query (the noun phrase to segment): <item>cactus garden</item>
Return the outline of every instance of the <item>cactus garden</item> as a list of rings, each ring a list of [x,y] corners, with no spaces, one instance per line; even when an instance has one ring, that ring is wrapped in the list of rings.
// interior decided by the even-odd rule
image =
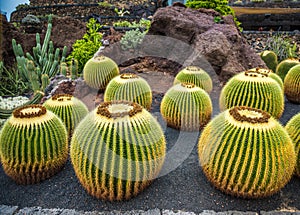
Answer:
[[[298,16],[298,1],[238,1],[217,0],[209,1],[190,0],[181,2],[148,0],[128,1],[82,1],[42,1],[30,0],[29,4],[20,4],[7,20],[1,7],[0,96],[0,214],[44,214],[149,214],[202,214],[233,213],[260,214],[269,213],[298,214],[300,210],[300,44]],[[261,18],[262,27],[252,23],[250,28],[246,18],[252,14]],[[278,7],[287,5],[293,23],[285,22],[287,10],[280,11]],[[273,6],[264,10],[271,13],[261,14],[259,5]],[[281,14],[277,22],[278,26],[272,22]]]

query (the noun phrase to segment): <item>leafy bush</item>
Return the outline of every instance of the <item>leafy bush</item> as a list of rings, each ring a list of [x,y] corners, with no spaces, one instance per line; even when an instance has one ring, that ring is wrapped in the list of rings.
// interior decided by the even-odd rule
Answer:
[[[76,41],[72,46],[73,50],[69,56],[67,58],[68,61],[72,61],[70,60],[75,59],[78,61],[78,65],[79,73],[82,73],[83,68],[86,62],[93,57],[93,55],[97,52],[99,48],[102,44],[101,39],[102,41],[102,34],[97,31],[101,28],[101,24],[96,23],[96,19],[92,18],[91,18],[87,24],[87,31],[84,35],[82,39]]]
[[[113,24],[114,27],[126,27],[139,28],[143,28],[147,31],[149,30],[151,23],[151,21],[146,19],[140,19],[140,21],[139,22],[133,21],[135,22],[130,22],[126,20],[125,21],[121,21],[115,22]]]

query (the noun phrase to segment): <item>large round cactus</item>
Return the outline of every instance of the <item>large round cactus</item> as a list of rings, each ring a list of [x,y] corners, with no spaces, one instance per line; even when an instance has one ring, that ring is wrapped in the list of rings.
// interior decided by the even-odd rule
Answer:
[[[209,74],[199,67],[195,66],[188,66],[179,72],[176,76],[174,80],[174,85],[178,84],[179,83],[192,83],[198,87],[202,88],[203,89],[207,92],[210,93],[212,90],[213,86],[212,81],[209,75]]]
[[[300,64],[299,60],[298,59],[290,58],[285,60],[284,60],[278,64],[278,65],[276,69],[276,74],[278,74],[281,78],[283,82],[285,78],[285,77],[290,69],[294,66],[298,64]]]
[[[6,122],[1,130],[0,141],[0,154],[2,163],[5,173],[18,183],[23,184],[30,184],[37,183],[45,179],[50,177],[59,171],[66,162],[68,155],[67,130],[61,120],[53,113],[40,105],[28,105],[14,110],[13,114]]]
[[[256,73],[260,73],[261,74],[269,77],[273,79],[279,84],[283,91],[284,87],[284,85],[282,80],[279,75],[276,74],[276,73],[269,69],[259,68],[253,68],[247,71],[256,71]]]
[[[278,64],[278,59],[276,53],[272,51],[266,50],[260,53],[261,60],[262,59],[264,61],[268,68],[272,70],[274,72],[276,72],[276,68]]]
[[[295,172],[298,177],[300,177],[300,113],[298,113],[289,120],[285,127],[291,138],[294,144],[297,158],[297,162]]]
[[[300,64],[291,68],[286,76],[284,80],[284,91],[288,100],[292,102],[299,103],[300,103]]]
[[[199,140],[198,150],[200,163],[205,174],[210,182],[217,188],[229,194],[242,197],[253,198],[268,196],[278,191],[287,184],[292,177],[296,162],[296,157],[293,143],[287,132],[278,121],[265,111],[260,110],[243,106],[234,107],[221,113],[211,120],[204,129]]]
[[[164,161],[166,146],[165,138],[162,129],[156,120],[148,111],[138,104],[126,101],[103,102],[82,120],[76,128],[71,141],[71,160],[77,176],[88,193],[98,198],[110,201],[128,199],[138,194],[149,185],[152,180],[158,175],[162,167]]]
[[[162,116],[166,121],[168,126],[185,131],[196,131],[202,128],[207,124],[211,117],[212,111],[212,103],[210,98],[208,94],[202,89],[190,83],[184,83],[175,85],[168,90],[162,100],[160,109]]]
[[[234,76],[226,83],[221,92],[220,97],[219,103],[221,111],[223,111],[234,106],[246,106],[263,110],[268,112],[276,118],[279,118],[282,114],[284,110],[284,94],[282,88],[278,82],[272,78],[267,74],[262,73],[259,68],[255,69],[252,69],[238,74]]]
[[[152,92],[150,87],[146,80],[137,75],[129,73],[125,73],[118,76],[117,76],[111,80],[107,86],[104,96],[104,101],[107,101],[122,100],[135,102],[141,105],[145,108],[149,110],[150,110],[152,102]]]
[[[67,129],[68,133],[69,134],[73,134],[72,133],[76,126],[84,117],[88,112],[88,109],[84,103],[71,95],[67,94],[58,94],[53,96],[44,103],[44,106],[49,110],[53,112],[61,118]]]
[[[96,56],[98,57],[94,57],[87,61],[87,62],[84,67],[83,72],[83,77],[87,85],[88,85],[93,88],[101,90],[105,89],[110,80],[119,74],[119,69],[117,64],[111,59],[105,56]]]

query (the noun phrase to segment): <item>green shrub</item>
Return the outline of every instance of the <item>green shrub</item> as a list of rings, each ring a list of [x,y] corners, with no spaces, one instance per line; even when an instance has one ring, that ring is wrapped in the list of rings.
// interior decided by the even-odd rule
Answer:
[[[78,62],[78,68],[79,74],[81,74],[83,70],[84,66],[89,59],[91,59],[98,50],[102,45],[102,34],[98,32],[101,27],[101,25],[97,23],[95,19],[91,18],[87,24],[87,31],[84,35],[82,39],[78,40],[73,44],[72,49],[73,49],[71,53],[67,58],[68,62],[75,58]]]
[[[146,34],[146,32],[142,32],[138,29],[134,29],[136,30],[131,30],[126,32],[124,36],[122,37],[120,41],[121,47],[124,50],[135,49],[141,44],[143,39]]]
[[[128,20],[116,22],[113,23],[114,28],[115,27],[123,27],[140,28],[144,28],[146,32],[147,31],[148,31],[151,25],[151,21],[146,19],[141,18],[139,22],[134,21],[132,22],[126,21]]]

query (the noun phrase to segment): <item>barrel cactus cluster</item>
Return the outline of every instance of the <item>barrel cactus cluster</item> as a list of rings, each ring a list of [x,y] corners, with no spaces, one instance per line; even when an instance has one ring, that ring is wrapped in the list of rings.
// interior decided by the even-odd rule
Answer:
[[[119,70],[118,66],[111,58],[101,55],[102,56],[97,56],[92,58],[88,60],[84,67],[83,72],[83,77],[87,85],[91,86],[90,87],[104,91],[106,87],[110,80],[119,74]]]
[[[67,94],[58,94],[53,96],[49,99],[43,104],[47,109],[55,113],[63,122],[69,134],[71,135],[76,126],[88,113],[88,109],[84,103],[75,97],[71,95]]]
[[[12,115],[5,123],[1,131],[0,138],[0,154],[1,160],[5,173],[19,184],[30,184],[37,183],[50,177],[57,173],[63,166],[67,160],[68,152],[67,131],[62,121],[53,113],[40,105],[27,105],[25,106],[14,110]]]
[[[167,91],[162,100],[160,108],[160,111],[168,126],[185,131],[198,131],[202,128],[207,124],[211,117],[213,106],[210,97],[207,92],[191,83],[180,83],[182,84],[177,84],[172,87]]]
[[[300,104],[300,64],[298,64],[290,69],[287,74],[284,80],[284,91],[286,96],[289,101]]]
[[[200,163],[203,170],[208,179],[215,187],[228,194],[240,197],[249,198],[257,198],[269,196],[277,192],[287,184],[292,177],[296,162],[296,157],[293,142],[287,132],[281,124],[267,112],[258,109],[242,106],[231,108],[221,113],[211,120],[204,129],[199,139],[198,151]]]
[[[118,101],[114,102],[106,102],[102,103],[82,120],[75,130],[71,142],[70,156],[76,174],[79,180],[89,194],[98,198],[111,201],[129,199],[137,195],[148,186],[153,179],[158,176],[163,164],[166,151],[166,144],[163,132],[159,124],[153,116],[143,107],[136,103],[125,101]]]
[[[203,89],[208,93],[210,93],[212,90],[213,86],[212,81],[208,73],[199,67],[195,66],[188,66],[181,70],[176,76],[174,80],[174,85],[180,83],[191,83]]]
[[[295,174],[299,177],[300,177],[300,111],[299,113],[292,117],[288,122],[285,127],[290,136],[293,141],[297,158],[297,162],[295,170]]]
[[[117,76],[110,81],[105,91],[104,97],[104,101],[107,101],[122,100],[135,102],[139,104],[148,110],[150,110],[152,102],[152,93],[151,89],[149,85],[145,79],[135,74],[131,73],[126,73],[118,76]]]
[[[268,112],[276,118],[279,118],[282,114],[284,110],[284,94],[282,88],[279,83],[275,79],[270,77],[267,73],[262,73],[259,68],[255,68],[247,71],[242,72],[234,76],[226,83],[221,92],[219,101],[220,109],[223,111],[232,107],[237,106],[246,106],[263,110]]]

